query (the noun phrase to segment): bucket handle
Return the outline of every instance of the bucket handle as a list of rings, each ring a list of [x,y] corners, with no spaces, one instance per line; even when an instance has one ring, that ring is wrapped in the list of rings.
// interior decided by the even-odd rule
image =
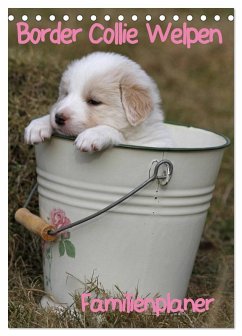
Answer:
[[[151,182],[158,179],[163,187],[168,184],[172,176],[173,170],[173,164],[168,160],[162,160],[160,161],[153,161],[149,174],[150,175],[148,179],[125,195],[120,198],[104,208],[98,211],[93,214],[72,223],[64,226],[58,229],[56,229],[52,226],[39,217],[34,215],[25,208],[18,209],[15,215],[15,219],[21,224],[31,231],[41,236],[43,240],[50,241],[54,241],[57,237],[56,235],[64,231],[86,222],[94,218],[99,216],[104,213],[121,203],[142,189]],[[150,174],[153,169],[153,175]]]

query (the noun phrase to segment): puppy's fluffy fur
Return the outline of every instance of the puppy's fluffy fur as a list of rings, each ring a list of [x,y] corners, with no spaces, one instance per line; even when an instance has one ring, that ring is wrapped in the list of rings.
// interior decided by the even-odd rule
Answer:
[[[173,142],[163,122],[163,113],[160,107],[160,96],[155,82],[137,64],[126,57],[113,53],[96,52],[71,63],[63,74],[59,88],[59,98],[52,108],[49,115],[33,120],[25,130],[25,141],[30,144],[38,143],[51,136],[53,132],[69,135],[76,136],[75,145],[80,151],[99,151],[110,146],[121,144],[161,147],[172,147]]]

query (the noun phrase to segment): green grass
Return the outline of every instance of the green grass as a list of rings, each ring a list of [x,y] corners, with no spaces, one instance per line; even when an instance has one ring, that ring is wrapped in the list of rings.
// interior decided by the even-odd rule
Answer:
[[[172,45],[159,44],[149,45],[145,39],[135,46],[108,47],[104,45],[96,48],[84,41],[71,46],[17,46],[16,41],[15,26],[11,22],[9,33],[9,242],[9,327],[18,327],[124,327],[128,328],[137,327],[168,328],[233,327],[233,169],[234,165],[233,154],[233,24],[223,19],[220,24],[208,19],[206,25],[212,26],[221,24],[224,40],[224,45],[193,46],[190,50]],[[76,315],[66,311],[64,317],[51,312],[46,312],[38,306],[43,292],[42,264],[39,239],[14,222],[14,213],[17,208],[22,206],[36,178],[34,152],[32,147],[23,143],[23,128],[35,117],[46,114],[57,96],[59,79],[64,68],[70,60],[81,56],[95,50],[111,50],[125,54],[136,61],[156,80],[162,95],[166,119],[172,122],[191,125],[208,129],[227,135],[232,141],[232,145],[226,149],[203,236],[189,286],[188,295],[192,297],[215,297],[215,303],[209,312],[199,314],[190,312],[182,315],[164,315],[157,317],[147,314],[110,312],[97,316],[89,312]],[[120,14],[118,10],[109,9],[96,11],[94,13],[115,15]],[[154,17],[159,14],[156,10],[138,10],[136,14],[140,17],[149,12]],[[30,205],[30,210],[38,213],[38,203],[36,195]],[[203,11],[190,10],[188,14],[201,15]],[[24,10],[28,15],[39,14],[34,10]],[[42,9],[40,14],[46,17],[51,13]],[[215,14],[214,10],[207,10],[206,14],[211,17]],[[183,18],[187,12],[181,9],[178,14]],[[220,11],[224,18],[231,10]],[[10,11],[18,18],[21,11]],[[60,15],[61,10],[52,10],[53,14]],[[83,21],[82,26],[88,27],[88,20]],[[124,14],[131,16],[130,11],[122,10]],[[162,10],[169,17],[171,10]],[[77,26],[76,22],[70,21],[69,25]],[[143,25],[143,21],[139,20],[136,25]],[[68,14],[72,15],[75,11],[70,9]],[[89,10],[80,12],[91,14]],[[194,20],[194,25],[201,24]]]

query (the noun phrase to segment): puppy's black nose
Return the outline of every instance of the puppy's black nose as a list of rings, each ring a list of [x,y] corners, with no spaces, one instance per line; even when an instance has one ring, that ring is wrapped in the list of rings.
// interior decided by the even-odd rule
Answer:
[[[58,114],[58,112],[55,116],[55,120],[56,124],[61,126],[65,124],[66,119],[62,114]]]

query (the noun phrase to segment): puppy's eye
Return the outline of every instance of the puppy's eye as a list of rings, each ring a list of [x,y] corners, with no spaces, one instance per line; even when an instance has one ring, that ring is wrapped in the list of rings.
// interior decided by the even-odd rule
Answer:
[[[86,102],[90,105],[92,105],[97,106],[102,104],[102,102],[92,99],[90,99]]]

